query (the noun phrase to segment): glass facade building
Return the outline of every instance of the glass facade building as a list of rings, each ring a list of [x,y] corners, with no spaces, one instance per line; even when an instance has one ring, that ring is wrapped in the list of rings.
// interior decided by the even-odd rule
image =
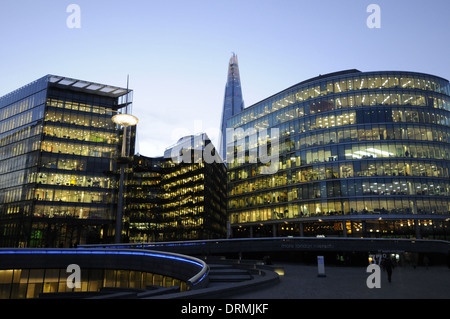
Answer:
[[[225,238],[227,231],[226,196],[226,168],[222,162],[208,162],[201,156],[194,151],[209,149],[213,145],[205,133],[194,137],[184,138],[175,146],[166,150],[165,156],[153,158],[142,156],[134,156],[131,175],[129,173],[124,223],[127,227],[127,242],[146,242],[191,240]]]
[[[226,138],[227,120],[232,116],[241,112],[244,108],[244,103],[242,93],[239,69],[237,57],[233,52],[233,55],[230,59],[228,67],[228,71],[227,80],[224,97],[224,101],[222,113],[221,123],[221,127],[220,132],[221,132],[220,145],[220,155],[223,161],[227,160],[226,159]]]
[[[12,247],[68,247],[76,243],[100,242],[111,236],[114,229],[116,193],[116,160],[121,144],[121,129],[111,121],[112,116],[130,107],[131,95],[126,89],[52,75],[48,75],[36,81],[0,98],[0,245]],[[134,135],[130,134],[130,146],[134,145]]]
[[[243,133],[235,141],[227,141],[228,159],[243,151],[246,157],[245,161],[228,161],[228,211],[234,237],[295,236],[407,237],[449,239],[450,199],[449,171],[450,161],[450,89],[448,80],[432,75],[410,72],[361,72],[357,70],[346,70],[306,80],[247,108],[228,120],[228,127],[248,133],[254,130],[268,135],[255,138]],[[277,138],[279,161],[276,173],[264,174],[264,164],[248,161],[252,151],[264,144],[270,149]],[[278,129],[278,137],[267,133],[272,128]]]

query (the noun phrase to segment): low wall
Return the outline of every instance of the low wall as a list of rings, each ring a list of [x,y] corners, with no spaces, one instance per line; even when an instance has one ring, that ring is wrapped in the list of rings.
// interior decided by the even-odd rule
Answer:
[[[35,269],[66,268],[71,264],[76,264],[82,269],[117,269],[141,271],[163,275],[179,279],[187,283],[191,289],[203,287],[207,286],[209,268],[205,262],[196,258],[175,253],[148,250],[126,249],[117,250],[115,249],[0,249],[0,269],[11,269],[24,268]]]

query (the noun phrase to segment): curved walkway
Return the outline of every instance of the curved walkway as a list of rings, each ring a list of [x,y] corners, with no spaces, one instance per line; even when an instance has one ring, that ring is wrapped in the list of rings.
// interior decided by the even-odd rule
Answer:
[[[279,265],[284,267],[285,273],[280,279],[279,284],[270,287],[243,293],[234,294],[231,298],[240,299],[450,299],[450,270],[446,265],[438,266],[423,267],[400,266],[393,269],[391,284],[387,281],[387,272],[381,270],[381,288],[368,288],[366,282],[369,275],[365,267],[331,266],[325,265],[325,277],[319,277],[317,265],[309,265],[297,263],[280,263]]]

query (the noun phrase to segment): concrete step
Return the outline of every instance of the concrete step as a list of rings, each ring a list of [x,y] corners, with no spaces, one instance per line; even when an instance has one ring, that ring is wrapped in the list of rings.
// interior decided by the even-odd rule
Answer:
[[[252,280],[252,276],[248,275],[246,276],[210,276],[209,279],[210,282],[241,282],[245,281]]]
[[[209,274],[212,275],[245,275],[249,274],[249,272],[245,270],[228,268],[223,268],[225,269],[216,269],[210,270]]]

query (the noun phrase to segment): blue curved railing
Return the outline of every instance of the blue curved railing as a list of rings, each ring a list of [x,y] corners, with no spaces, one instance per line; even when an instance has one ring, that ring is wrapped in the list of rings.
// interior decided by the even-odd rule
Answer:
[[[86,249],[82,248],[78,249],[43,249],[39,248],[33,249],[11,249],[0,248],[0,258],[5,258],[9,255],[28,255],[32,256],[39,255],[82,255],[103,256],[107,255],[138,256],[153,258],[160,258],[175,262],[188,263],[197,267],[198,267],[198,271],[191,276],[186,282],[188,286],[192,288],[198,286],[202,286],[207,283],[207,279],[209,272],[209,266],[203,261],[194,257],[175,253],[155,251],[130,249]]]

